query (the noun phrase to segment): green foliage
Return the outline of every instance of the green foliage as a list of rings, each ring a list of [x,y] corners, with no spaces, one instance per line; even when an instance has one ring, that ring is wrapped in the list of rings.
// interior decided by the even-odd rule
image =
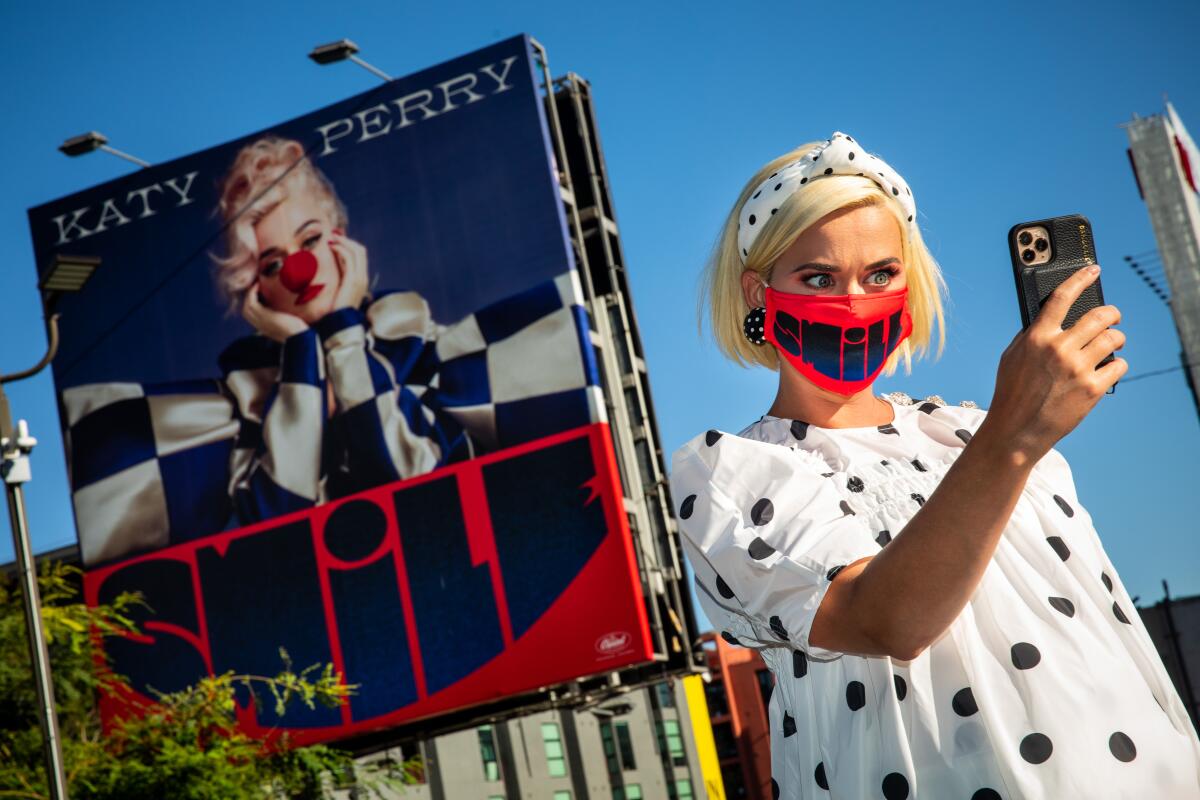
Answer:
[[[419,756],[395,769],[356,769],[351,754],[327,745],[290,748],[284,734],[274,747],[248,737],[235,729],[235,693],[240,689],[252,693],[260,706],[269,701],[279,715],[295,703],[336,707],[346,702],[355,687],[343,684],[331,665],[314,665],[297,672],[281,648],[281,670],[274,676],[225,674],[206,678],[178,692],[156,694],[156,703],[102,731],[96,698],[127,687],[124,678],[96,665],[106,663],[99,646],[104,638],[138,633],[132,615],[143,601],[134,594],[123,594],[110,604],[91,608],[80,602],[80,571],[68,565],[44,561],[39,576],[43,625],[50,651],[64,761],[72,800],[261,800],[265,798],[325,798],[347,776],[359,776],[357,786],[380,798],[384,787],[397,788],[411,781]],[[20,587],[0,578],[0,798],[47,799],[35,688],[30,665]]]

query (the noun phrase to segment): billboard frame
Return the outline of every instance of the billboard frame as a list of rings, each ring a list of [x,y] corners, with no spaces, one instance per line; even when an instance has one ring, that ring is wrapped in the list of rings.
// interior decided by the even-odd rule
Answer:
[[[470,727],[548,709],[585,709],[632,691],[677,676],[703,673],[704,663],[670,495],[637,322],[626,277],[620,240],[596,125],[590,83],[573,73],[552,79],[544,46],[529,36],[537,87],[550,137],[548,143],[558,179],[565,231],[583,289],[592,345],[596,354],[622,495],[621,502],[629,524],[638,577],[651,630],[654,656],[652,661],[549,686],[395,726],[337,740],[336,745],[361,755]],[[54,553],[60,557],[71,552],[80,561],[79,545]]]

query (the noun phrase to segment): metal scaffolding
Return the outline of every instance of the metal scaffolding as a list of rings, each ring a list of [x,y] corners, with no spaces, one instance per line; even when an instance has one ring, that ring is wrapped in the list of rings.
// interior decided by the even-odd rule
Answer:
[[[534,41],[535,57],[544,77],[547,114],[569,232],[586,299],[611,434],[621,476],[624,504],[633,540],[659,667],[646,669],[643,677],[635,667],[623,673],[624,683],[643,684],[661,680],[663,675],[704,671],[681,550],[640,335],[632,301],[606,167],[598,135],[590,83],[573,73],[551,80],[543,49]]]
[[[1200,156],[1171,104],[1167,102],[1165,113],[1143,118],[1137,116],[1125,125],[1130,143],[1129,156],[1139,188],[1148,210],[1169,288],[1171,311],[1182,347],[1181,363],[1199,415],[1200,402],[1196,387],[1200,385],[1200,200],[1196,191],[1200,176]]]

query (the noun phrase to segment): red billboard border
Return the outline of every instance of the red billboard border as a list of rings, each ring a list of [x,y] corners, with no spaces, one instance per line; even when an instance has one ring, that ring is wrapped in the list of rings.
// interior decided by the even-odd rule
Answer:
[[[311,523],[332,662],[338,674],[346,674],[334,619],[328,572],[368,564],[391,550],[394,556],[418,699],[405,707],[368,719],[352,722],[350,705],[341,707],[342,726],[286,729],[293,746],[331,741],[393,727],[494,700],[653,660],[651,635],[607,423],[593,423],[442,468],[418,477],[387,484],[303,511],[163,549],[87,571],[83,579],[87,605],[98,605],[100,587],[112,573],[146,560],[175,559],[190,566],[197,613],[197,633],[169,623],[147,621],[138,640],[151,644],[156,633],[177,636],[193,646],[203,659],[210,675],[213,671],[196,552],[211,547],[223,554],[233,541],[306,518]],[[355,562],[343,562],[327,551],[322,535],[327,518],[342,504],[376,494],[382,494],[450,476],[457,478],[473,567],[488,563],[505,650],[456,684],[428,696],[422,671],[416,621],[410,598],[394,511],[381,504],[388,516],[388,533],[374,552]],[[482,469],[491,464],[583,437],[588,438],[596,473],[585,485],[603,505],[607,534],[573,580],[523,636],[514,641],[483,484]],[[101,711],[106,721],[152,700],[137,692],[130,696],[101,698]],[[238,726],[255,738],[276,739],[283,731],[260,725],[252,705],[238,708]],[[623,640],[628,644],[609,653],[597,643]],[[614,574],[628,580],[629,593],[613,585]]]

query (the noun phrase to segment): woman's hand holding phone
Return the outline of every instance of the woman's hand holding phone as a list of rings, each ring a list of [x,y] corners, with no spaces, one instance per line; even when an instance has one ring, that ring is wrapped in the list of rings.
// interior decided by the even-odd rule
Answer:
[[[1098,368],[1099,362],[1125,344],[1125,334],[1111,327],[1120,321],[1120,311],[1112,304],[1094,307],[1065,331],[1061,326],[1072,305],[1099,276],[1099,266],[1081,268],[1052,292],[1034,321],[1014,338],[1000,358],[995,391],[987,416],[978,433],[1005,448],[1020,464],[1035,463],[1086,416],[1100,399],[1127,371],[1127,362],[1119,357]]]

